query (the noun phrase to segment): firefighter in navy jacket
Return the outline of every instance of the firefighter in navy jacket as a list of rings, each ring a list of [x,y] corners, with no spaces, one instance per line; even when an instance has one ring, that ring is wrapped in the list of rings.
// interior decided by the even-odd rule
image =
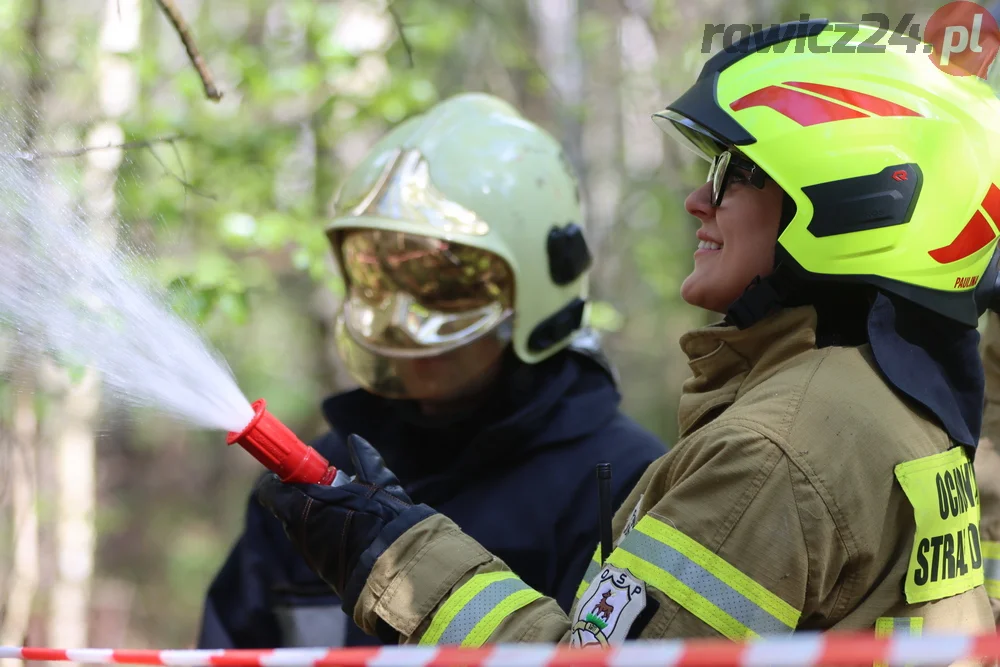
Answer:
[[[582,229],[578,185],[557,142],[502,101],[483,94],[459,95],[400,125],[381,140],[343,185],[328,234],[348,289],[335,328],[339,355],[362,388],[327,399],[322,409],[333,430],[313,445],[336,466],[353,474],[343,441],[351,433],[385,445],[379,450],[411,498],[433,506],[511,566],[522,579],[569,610],[599,537],[597,463],[612,463],[612,502],[616,510],[649,464],[667,451],[663,444],[619,411],[620,397],[612,369],[586,324],[587,280],[591,259]],[[356,645],[380,642],[364,634],[343,612],[332,588],[314,574],[288,541],[280,522],[254,500],[249,502],[245,530],[208,591],[199,639],[202,649]]]

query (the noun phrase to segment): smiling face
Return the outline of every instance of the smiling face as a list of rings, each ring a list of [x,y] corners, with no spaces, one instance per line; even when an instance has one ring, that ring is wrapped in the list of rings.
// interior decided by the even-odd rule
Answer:
[[[737,300],[755,277],[766,277],[773,269],[774,253],[781,219],[783,192],[773,180],[767,178],[761,190],[750,184],[739,170],[734,171],[726,186],[721,204],[717,207],[712,207],[712,183],[708,182],[691,193],[685,201],[685,209],[701,222],[696,234],[699,244],[694,256],[694,269],[681,285],[681,297],[688,303],[723,315],[732,303]]]

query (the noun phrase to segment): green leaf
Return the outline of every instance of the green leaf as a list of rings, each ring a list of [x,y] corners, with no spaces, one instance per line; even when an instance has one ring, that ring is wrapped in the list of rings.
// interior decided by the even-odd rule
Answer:
[[[222,313],[234,323],[239,325],[243,325],[247,323],[249,319],[249,307],[246,292],[237,293],[233,292],[228,292],[221,295],[218,300],[218,306]]]

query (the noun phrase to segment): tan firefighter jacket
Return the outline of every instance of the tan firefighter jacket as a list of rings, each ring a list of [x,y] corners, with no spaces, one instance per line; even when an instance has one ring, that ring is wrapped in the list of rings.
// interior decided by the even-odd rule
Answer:
[[[986,398],[982,432],[983,436],[976,455],[975,468],[982,496],[982,513],[981,526],[985,560],[986,589],[996,618],[1000,620],[1000,452],[998,448],[1000,444],[1000,316],[991,312],[988,317],[987,326],[983,341],[983,358],[986,380]]]
[[[411,643],[479,645],[488,642],[565,642],[577,645],[614,645],[628,638],[723,637],[738,639],[803,629],[949,630],[993,632],[994,623],[984,586],[984,560],[979,531],[980,499],[967,451],[953,445],[938,426],[913,411],[879,377],[869,348],[815,348],[816,310],[803,307],[783,311],[746,330],[716,325],[688,333],[680,341],[694,375],[685,383],[679,409],[680,441],[647,470],[613,521],[616,547],[603,568],[593,563],[570,615],[519,580],[506,566],[442,515],[432,516],[407,531],[378,558],[355,608],[354,621],[371,634],[379,616]]]

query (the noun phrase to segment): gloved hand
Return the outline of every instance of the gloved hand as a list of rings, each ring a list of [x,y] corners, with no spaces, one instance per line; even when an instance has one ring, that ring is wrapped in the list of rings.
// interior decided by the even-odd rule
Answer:
[[[259,502],[284,524],[284,530],[312,570],[341,596],[344,611],[350,616],[375,561],[403,532],[436,512],[425,505],[414,505],[392,472],[386,468],[380,455],[368,442],[356,435],[347,438],[347,446],[356,474],[350,483],[337,487],[308,484],[284,484],[274,473],[263,477],[255,489]]]

